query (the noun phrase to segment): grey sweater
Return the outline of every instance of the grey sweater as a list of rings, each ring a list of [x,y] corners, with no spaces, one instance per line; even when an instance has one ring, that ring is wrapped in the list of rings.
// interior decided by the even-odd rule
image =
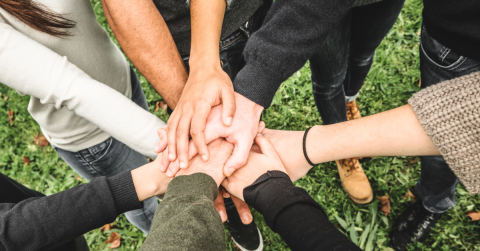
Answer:
[[[154,3],[164,19],[172,35],[181,56],[189,55],[190,51],[191,39],[190,0],[154,0]],[[254,13],[260,6],[263,0],[226,0],[227,4],[227,8],[225,14],[222,28],[221,39],[223,39],[241,27]]]
[[[408,101],[425,131],[456,175],[470,193],[480,193],[480,145],[480,117],[479,113],[480,103],[480,71],[472,74],[440,83],[426,88],[412,96]]]

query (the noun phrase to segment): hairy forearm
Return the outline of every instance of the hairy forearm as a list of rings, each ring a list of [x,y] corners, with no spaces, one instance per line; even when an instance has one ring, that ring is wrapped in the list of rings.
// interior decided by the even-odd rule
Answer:
[[[325,126],[317,126],[311,129],[307,138],[307,152],[310,159],[315,163],[319,163],[353,157],[378,156],[397,156],[440,155],[440,154],[420,124],[410,105],[404,105],[404,106],[378,114],[342,123]]]
[[[146,78],[172,109],[175,108],[188,77],[185,67],[169,30],[164,20],[152,1],[145,0],[133,1],[126,1],[102,0],[103,7],[107,20],[122,48],[136,67]]]
[[[191,69],[194,70],[201,67],[216,66],[220,67],[219,56],[219,46],[221,31],[226,5],[225,0],[191,0],[191,16],[192,36],[192,40],[190,60]]]

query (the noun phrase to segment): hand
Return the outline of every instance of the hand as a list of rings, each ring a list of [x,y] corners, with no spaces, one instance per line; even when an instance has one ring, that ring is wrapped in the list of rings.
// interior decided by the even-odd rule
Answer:
[[[202,67],[196,72],[193,67],[180,99],[174,111],[170,117],[167,124],[168,140],[168,157],[170,161],[174,161],[178,158],[181,169],[188,167],[188,150],[190,135],[192,135],[193,142],[205,162],[209,159],[209,152],[206,144],[210,142],[205,140],[204,134],[206,121],[213,107],[223,103],[223,108],[219,120],[223,127],[227,127],[231,125],[235,112],[235,101],[233,85],[229,77],[223,70],[219,63],[212,68]]]
[[[239,94],[235,93],[236,107],[237,107],[232,125],[228,128],[221,122],[222,110],[222,104],[212,108],[210,115],[208,116],[205,134],[205,138],[207,143],[218,138],[223,137],[230,143],[235,145],[233,153],[225,165],[224,169],[224,173],[227,177],[237,169],[245,165],[250,150],[252,146],[255,135],[264,129],[264,123],[259,122],[260,117],[263,107],[251,101]],[[164,169],[168,168],[167,175],[171,178],[181,168],[179,164],[174,163],[170,164],[170,159],[163,156],[162,164]],[[190,159],[198,153],[194,143],[190,142],[188,155]],[[156,153],[163,151],[167,146],[163,136],[161,136],[162,140],[155,149]],[[160,132],[163,135],[167,134]]]
[[[228,219],[224,202],[224,198],[229,197],[230,197],[235,205],[236,208],[241,220],[244,225],[249,224],[252,222],[253,218],[249,206],[243,201],[235,196],[231,195],[230,195],[225,191],[223,187],[219,187],[219,190],[218,195],[215,201],[214,200],[214,205],[217,210],[219,213],[223,223],[224,222]]]
[[[288,174],[293,182],[303,177],[312,167],[306,160],[303,151],[303,141],[304,131],[291,131],[277,130],[265,129],[261,134],[270,141],[283,164]],[[252,148],[253,151],[257,151],[258,146],[254,145]],[[308,136],[306,140],[309,140]]]
[[[259,148],[262,153],[258,153],[251,151],[246,165],[242,168],[236,171],[230,176],[223,181],[222,185],[228,192],[244,201],[243,192],[244,188],[252,184],[262,175],[271,170],[278,170],[287,173],[280,159],[270,141],[262,135],[260,134],[254,139]]]
[[[166,192],[168,184],[172,179],[166,176],[166,174],[160,170],[161,162],[162,157],[158,157],[155,161],[151,162],[131,171],[132,178],[139,201],[143,201],[151,197],[164,194]]]
[[[222,172],[223,166],[226,161],[231,154],[233,149],[233,145],[227,142],[223,139],[219,138],[211,142],[208,147],[212,154],[211,158],[207,162],[203,161],[199,155],[197,155],[191,159],[190,167],[185,169],[181,169],[175,176],[188,175],[195,173],[204,173],[210,176],[214,179],[217,184],[217,188],[221,183],[225,177]]]

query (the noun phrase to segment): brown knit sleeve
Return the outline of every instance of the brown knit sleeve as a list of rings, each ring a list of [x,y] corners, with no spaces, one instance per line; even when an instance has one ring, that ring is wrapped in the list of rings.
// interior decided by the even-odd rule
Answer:
[[[470,193],[480,193],[480,80],[480,71],[472,74],[440,83],[436,85],[428,87],[412,96],[408,101],[425,131],[451,168]]]

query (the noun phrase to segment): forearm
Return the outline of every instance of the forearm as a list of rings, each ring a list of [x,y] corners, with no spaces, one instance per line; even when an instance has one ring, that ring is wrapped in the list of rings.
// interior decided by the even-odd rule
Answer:
[[[135,189],[129,172],[109,178],[101,177],[87,184],[80,185],[65,191],[46,197],[35,197],[24,200],[10,207],[8,211],[2,213],[0,217],[0,244],[7,250],[45,250],[59,246],[85,233],[108,223],[113,222],[118,215],[127,211],[138,209],[142,206],[135,193]],[[2,208],[8,205],[2,204]]]
[[[145,0],[135,1],[124,1],[102,0],[103,7],[107,20],[122,48],[132,62],[168,104],[170,108],[174,109],[180,97],[188,77],[185,67],[169,30],[164,20],[152,1]]]
[[[165,194],[164,199],[157,209],[152,225],[150,233],[141,248],[142,251],[157,250],[188,250],[194,248],[200,250],[225,250],[225,236],[222,222],[218,213],[212,204],[217,195],[217,183],[209,175],[202,173],[196,173],[191,175],[177,177],[172,180]]]
[[[384,112],[359,119],[332,125],[322,126],[316,126],[309,131],[306,143],[308,157],[310,158],[313,163],[319,163],[353,157],[380,156],[400,156],[435,155],[441,155],[438,151],[422,127],[410,105],[404,105],[404,106]]]

